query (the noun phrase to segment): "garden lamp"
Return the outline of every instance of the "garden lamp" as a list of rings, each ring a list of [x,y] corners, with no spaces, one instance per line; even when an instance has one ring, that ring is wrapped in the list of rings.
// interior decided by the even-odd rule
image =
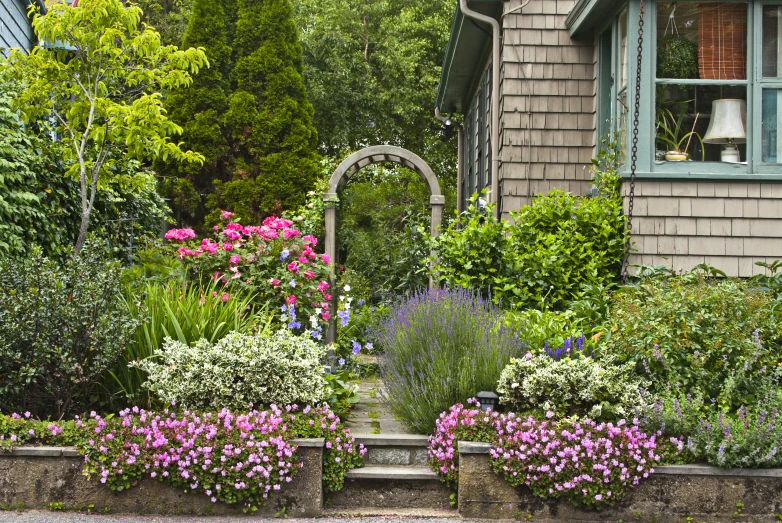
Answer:
[[[737,144],[746,142],[746,101],[741,99],[719,99],[713,101],[711,118],[703,142],[724,145],[721,154],[721,161],[728,163],[737,163],[741,161]]]
[[[495,410],[498,402],[499,397],[496,393],[488,391],[481,391],[476,394],[476,397],[480,403],[481,411]]]

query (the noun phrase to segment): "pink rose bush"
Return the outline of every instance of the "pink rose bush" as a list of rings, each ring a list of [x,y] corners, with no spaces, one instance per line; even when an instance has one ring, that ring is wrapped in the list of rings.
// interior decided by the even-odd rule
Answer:
[[[224,409],[219,412],[178,411],[166,409],[159,412],[149,412],[136,407],[121,411],[118,416],[104,418],[94,412],[85,420],[45,422],[25,418],[18,415],[0,415],[0,448],[11,448],[31,441],[56,445],[76,445],[85,458],[84,473],[115,491],[128,489],[147,476],[189,492],[202,494],[211,501],[242,505],[246,511],[254,511],[269,498],[285,489],[302,467],[293,439],[304,437],[325,438],[323,477],[325,491],[341,490],[347,471],[362,464],[362,457],[366,451],[354,438],[328,406],[316,407],[291,405],[281,408],[272,405],[269,410],[234,413]]]
[[[166,238],[176,243],[176,254],[191,272],[202,277],[207,277],[254,296],[259,303],[269,303],[282,312],[281,319],[289,328],[298,332],[309,330],[314,339],[321,339],[329,316],[330,295],[328,282],[330,259],[328,255],[316,253],[317,237],[304,235],[294,227],[294,221],[276,217],[266,218],[260,226],[246,226],[231,221],[232,213],[223,210],[222,217],[227,223],[221,226],[215,226],[214,237],[197,240],[191,229],[172,229],[166,233]]]
[[[501,473],[512,486],[526,485],[537,497],[565,498],[575,505],[599,509],[612,505],[623,497],[629,489],[654,472],[654,465],[660,461],[660,433],[649,435],[643,432],[635,422],[601,423],[587,419],[579,421],[565,420],[561,421],[545,420],[481,410],[457,404],[440,416],[429,444],[430,465],[439,473],[444,481],[453,485],[458,481],[458,462],[457,441],[462,440],[491,442],[490,461],[495,472]]]

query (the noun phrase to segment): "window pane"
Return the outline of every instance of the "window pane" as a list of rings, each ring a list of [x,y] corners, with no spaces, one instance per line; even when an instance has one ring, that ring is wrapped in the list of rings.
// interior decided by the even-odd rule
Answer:
[[[775,6],[768,5],[763,6],[762,19],[762,70],[763,77],[777,77],[781,76],[782,70],[782,53],[780,35],[782,31],[782,6]]]
[[[659,2],[657,13],[657,78],[673,79],[746,80],[747,58],[747,36],[748,12],[746,3],[723,2],[680,2]]]
[[[617,54],[615,62],[617,69],[616,73],[617,83],[615,90],[616,96],[614,115],[614,130],[617,135],[617,142],[619,145],[619,158],[620,162],[624,161],[626,139],[627,119],[629,104],[627,88],[628,68],[628,14],[626,10],[619,15],[618,20],[617,34],[618,38],[617,47]]]
[[[782,126],[782,89],[764,89],[762,97],[762,125],[761,141],[762,161],[768,163],[782,163],[782,135],[778,132]]]
[[[670,154],[666,160],[666,153],[676,151],[687,154],[687,161],[727,161],[728,156],[723,159],[723,150],[738,148],[739,161],[746,162],[746,94],[747,90],[745,86],[704,86],[658,85],[657,89],[656,126],[656,147],[655,160],[660,161],[674,161],[678,158]]]

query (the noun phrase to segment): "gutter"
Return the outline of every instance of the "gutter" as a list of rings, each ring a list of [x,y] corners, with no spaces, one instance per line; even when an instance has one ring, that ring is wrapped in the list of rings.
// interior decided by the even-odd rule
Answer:
[[[489,201],[493,203],[499,203],[499,143],[500,77],[501,55],[501,43],[502,33],[500,23],[492,17],[470,10],[467,4],[467,0],[460,0],[460,9],[464,16],[483,23],[489,24],[492,30],[493,49],[492,62],[491,120],[490,137],[492,159],[491,166],[491,187],[489,197]],[[494,210],[495,218],[499,219],[501,210],[497,204]]]

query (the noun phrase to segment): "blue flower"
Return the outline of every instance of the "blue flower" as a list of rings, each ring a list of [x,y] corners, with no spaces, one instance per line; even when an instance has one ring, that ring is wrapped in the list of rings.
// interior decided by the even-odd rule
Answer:
[[[287,306],[286,305],[282,305],[281,307],[281,311],[284,312],[288,311],[287,310]]]
[[[281,254],[280,257],[280,261],[283,261],[287,259],[290,255],[290,253],[288,249],[284,249]]]
[[[320,332],[316,330],[314,332],[313,330],[310,334],[313,339],[319,339],[320,335]]]
[[[365,305],[366,301],[363,299],[359,299],[357,303],[358,306],[362,306]]]
[[[296,283],[295,279],[291,279],[289,283],[290,287],[296,288]]]
[[[289,306],[289,311],[288,311],[291,318],[291,319],[295,320],[296,318],[296,314],[294,305],[293,304]]]
[[[341,326],[347,326],[349,322],[350,315],[350,311],[348,310],[342,310],[337,312],[337,314],[341,321]]]
[[[288,326],[289,329],[297,329],[301,328],[301,323],[297,321],[294,320],[289,323]]]
[[[356,341],[353,341],[352,346],[352,353],[353,355],[357,355],[361,350],[362,348],[360,344]]]
[[[345,362],[344,358],[340,358],[338,361],[339,365],[342,366],[346,363]]]
[[[366,349],[368,350],[372,350],[373,348],[373,343],[367,343],[365,346]]]

